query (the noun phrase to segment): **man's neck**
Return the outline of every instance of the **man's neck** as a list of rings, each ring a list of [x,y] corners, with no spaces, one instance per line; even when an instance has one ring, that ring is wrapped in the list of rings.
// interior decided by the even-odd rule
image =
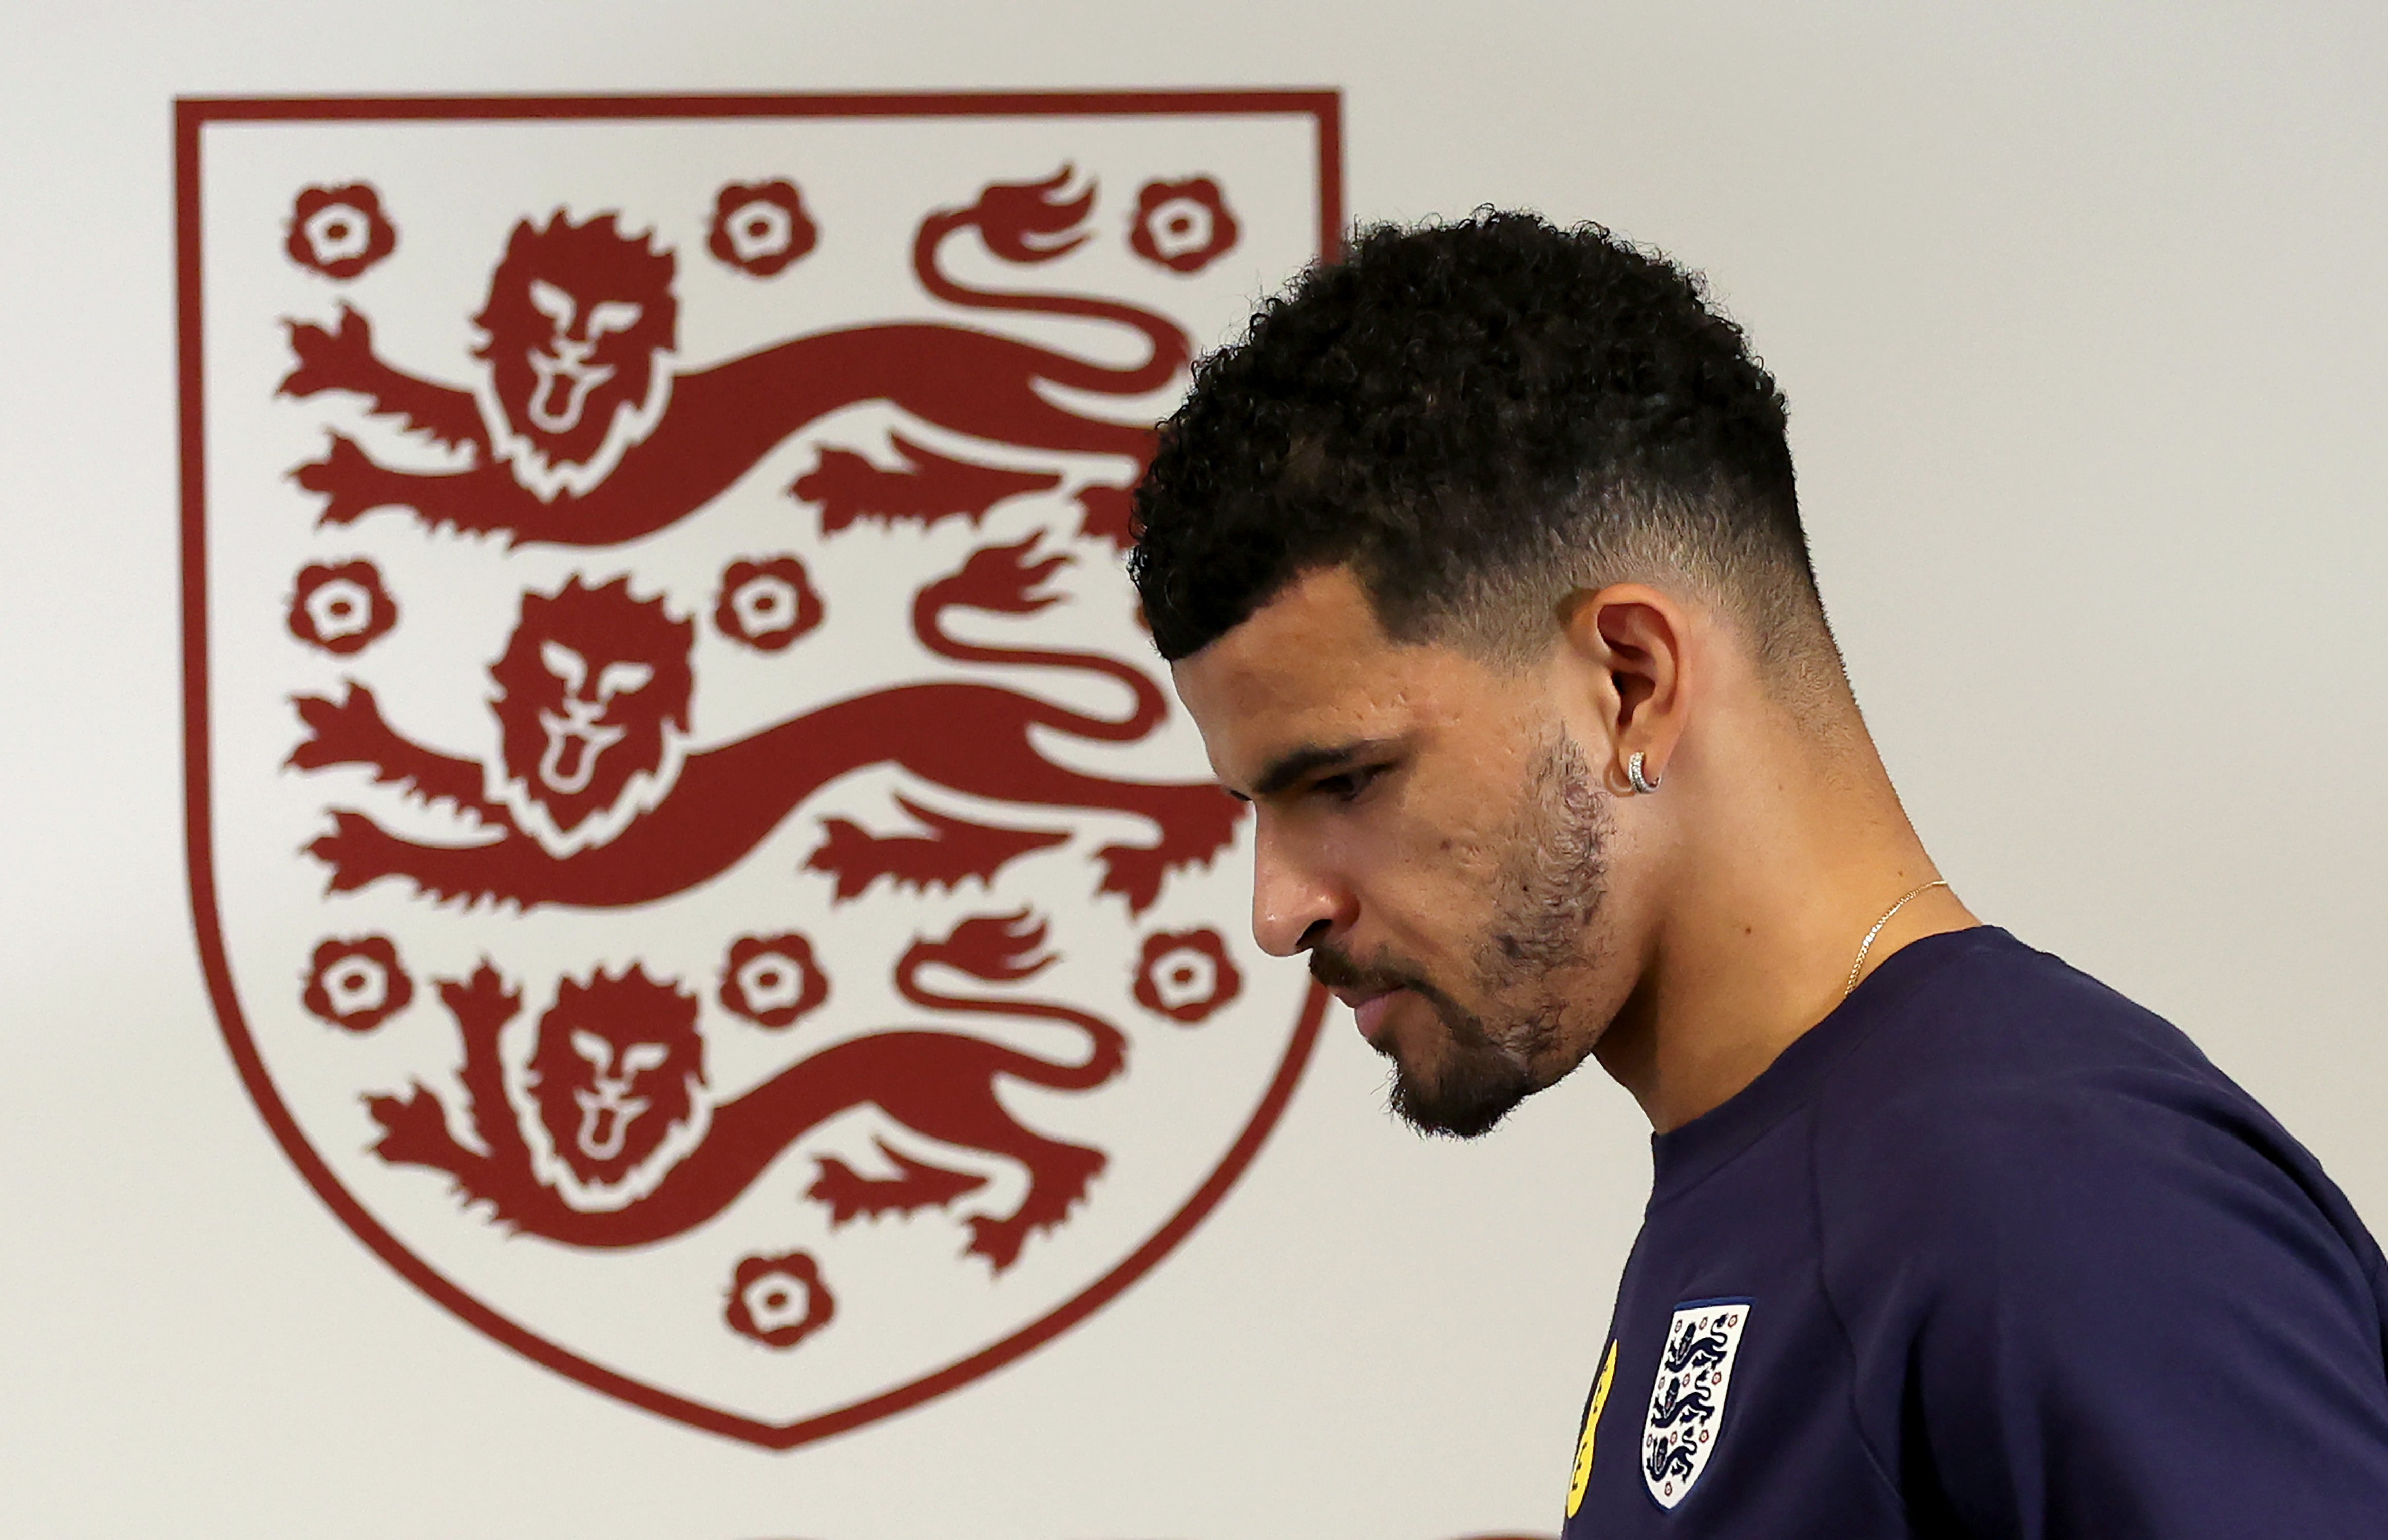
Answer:
[[[1754,1080],[1785,1048],[1841,1004],[1862,940],[1895,903],[1939,876],[1910,824],[1864,730],[1825,744],[1769,714],[1708,733],[1696,747],[1687,743],[1668,782],[1670,855],[1648,894],[1653,915],[1641,984],[1594,1049],[1605,1069],[1634,1094],[1657,1131],[1667,1132],[1721,1105]],[[1913,940],[1979,923],[1947,888],[1914,892],[1866,948],[1865,973]]]

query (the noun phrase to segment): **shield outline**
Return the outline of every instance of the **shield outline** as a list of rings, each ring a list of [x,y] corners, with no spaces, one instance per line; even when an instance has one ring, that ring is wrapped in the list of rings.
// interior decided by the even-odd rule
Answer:
[[[175,103],[176,297],[186,865],[197,943],[218,1025],[250,1100],[298,1171],[346,1228],[403,1278],[476,1331],[553,1371],[647,1412],[758,1446],[782,1451],[846,1432],[934,1399],[1003,1367],[1074,1326],[1137,1281],[1194,1231],[1245,1171],[1287,1105],[1318,1037],[1329,996],[1311,984],[1280,1063],[1249,1121],[1209,1176],[1168,1219],[1128,1256],[1063,1304],[975,1353],[866,1398],[783,1425],[746,1418],[654,1388],[579,1357],[474,1298],[406,1248],[349,1194],[306,1140],[273,1085],[239,1007],[220,928],[212,868],[210,760],[200,179],[202,131],[210,122],[695,118],[1268,116],[1312,119],[1319,168],[1319,258],[1338,257],[1342,244],[1340,95],[1337,89],[1275,90],[343,97],[177,97]]]

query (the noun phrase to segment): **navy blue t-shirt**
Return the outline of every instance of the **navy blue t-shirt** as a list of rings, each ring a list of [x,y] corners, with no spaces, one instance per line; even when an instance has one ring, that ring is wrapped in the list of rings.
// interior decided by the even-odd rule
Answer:
[[[1997,928],[1925,938],[1895,954],[1736,1097],[1655,1142],[1655,1187],[1602,1349],[1569,1493],[1567,1540],[1696,1535],[1705,1540],[1843,1540],[1951,1535],[2023,1540],[2382,1540],[2388,1535],[2388,1264],[2338,1189],[2280,1125],[2165,1021]]]

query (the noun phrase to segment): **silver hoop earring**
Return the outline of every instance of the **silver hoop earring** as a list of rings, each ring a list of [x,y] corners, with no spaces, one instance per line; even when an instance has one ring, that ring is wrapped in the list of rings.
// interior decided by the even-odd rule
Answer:
[[[1660,783],[1647,778],[1644,772],[1645,755],[1640,751],[1635,751],[1629,756],[1627,770],[1628,778],[1634,791],[1639,794],[1653,794],[1658,790]]]

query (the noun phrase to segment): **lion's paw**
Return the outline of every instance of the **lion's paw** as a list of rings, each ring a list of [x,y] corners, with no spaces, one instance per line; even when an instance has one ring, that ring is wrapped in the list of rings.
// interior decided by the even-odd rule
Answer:
[[[447,1128],[444,1110],[438,1097],[417,1081],[403,1095],[370,1094],[363,1099],[368,1113],[384,1132],[371,1149],[387,1163],[419,1165],[454,1172],[457,1147]]]
[[[1224,794],[1213,785],[1187,784],[1156,788],[1162,794],[1153,811],[1162,833],[1155,850],[1175,866],[1209,861],[1232,842],[1248,806]]]
[[[1105,1169],[1109,1161],[1101,1151],[1063,1143],[1042,1160],[1034,1171],[1030,1189],[1013,1218],[1034,1231],[1049,1230],[1061,1224],[1076,1204],[1083,1200],[1092,1180]]]
[[[368,387],[374,366],[370,324],[364,316],[344,305],[337,321],[331,330],[311,322],[286,322],[296,365],[279,386],[280,395],[301,398],[334,390],[360,391]]]
[[[1171,859],[1163,848],[1111,844],[1099,849],[1096,855],[1105,872],[1097,892],[1117,894],[1125,900],[1132,915],[1141,915],[1157,902],[1165,880],[1174,869],[1192,863]]]
[[[1160,824],[1162,837],[1153,846],[1108,845],[1097,852],[1105,873],[1097,891],[1123,895],[1134,914],[1140,915],[1155,902],[1169,874],[1209,863],[1232,841],[1244,808],[1211,786],[1181,785],[1145,789],[1147,796],[1135,806]]]
[[[336,433],[329,435],[329,448],[324,459],[301,465],[291,476],[304,489],[323,495],[326,500],[318,521],[322,524],[349,524],[394,500],[388,494],[389,472],[370,458],[353,440]]]
[[[440,997],[457,1022],[470,1059],[478,1051],[492,1052],[501,1029],[520,1010],[521,993],[509,988],[502,978],[486,959],[467,980],[441,980],[438,986]]]
[[[294,768],[310,770],[345,764],[362,764],[382,767],[390,734],[370,689],[354,684],[337,702],[325,697],[299,696],[293,702],[309,733],[294,749],[286,763]]]
[[[1105,541],[1123,553],[1134,544],[1132,491],[1124,486],[1093,485],[1081,488],[1076,497],[1082,514],[1079,536]]]
[[[963,1254],[985,1257],[998,1275],[1016,1262],[1029,1232],[1029,1228],[1022,1223],[1017,1216],[1001,1219],[974,1215],[966,1222],[972,1235]]]
[[[334,810],[334,830],[320,837],[306,847],[308,852],[331,869],[327,887],[334,891],[350,891],[399,872],[402,843],[363,814],[346,810]]]

